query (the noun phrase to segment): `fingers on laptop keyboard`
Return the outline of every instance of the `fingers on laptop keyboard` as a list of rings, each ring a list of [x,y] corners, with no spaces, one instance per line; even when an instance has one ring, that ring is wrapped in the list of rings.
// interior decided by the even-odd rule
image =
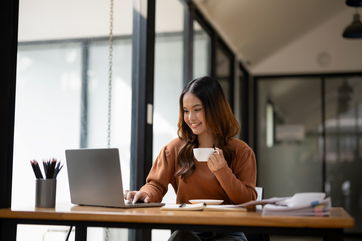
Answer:
[[[140,202],[140,201],[143,202],[149,202],[149,198],[147,194],[148,193],[146,193],[142,191],[138,191],[138,193],[137,191],[133,198],[133,203]]]
[[[127,190],[126,192],[125,190],[125,194],[124,196],[125,200],[128,200],[126,201],[132,202],[137,191],[131,191]]]
[[[124,199],[127,200],[128,200],[128,194],[130,191],[129,190],[125,190],[124,193]]]

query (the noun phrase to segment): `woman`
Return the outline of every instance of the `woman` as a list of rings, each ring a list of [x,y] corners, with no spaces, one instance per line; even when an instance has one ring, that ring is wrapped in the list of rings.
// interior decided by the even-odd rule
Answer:
[[[128,201],[160,202],[167,191],[168,183],[172,185],[175,190],[177,203],[188,203],[192,199],[213,199],[224,200],[224,204],[237,204],[256,199],[257,194],[254,188],[256,184],[256,163],[253,151],[246,143],[233,137],[239,132],[239,125],[234,116],[218,81],[209,77],[202,77],[189,82],[182,92],[179,102],[180,108],[178,126],[178,137],[170,142],[162,149],[153,166],[147,178],[146,183],[139,191],[130,191],[125,194]],[[198,240],[247,240],[242,233],[224,233],[175,231],[169,240],[193,239]],[[216,149],[207,162],[199,162],[194,159],[193,148],[202,148],[211,147]]]

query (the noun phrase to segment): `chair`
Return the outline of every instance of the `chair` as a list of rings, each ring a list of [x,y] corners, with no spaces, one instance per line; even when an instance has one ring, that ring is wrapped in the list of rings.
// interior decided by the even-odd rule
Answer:
[[[263,188],[261,187],[255,187],[255,189],[257,193],[257,199],[255,200],[262,200],[263,198]],[[262,206],[261,205],[257,205],[257,210],[261,210],[262,208]]]
[[[252,233],[244,232],[244,233],[249,241],[270,241],[270,239],[269,234],[265,233]],[[255,189],[257,193],[257,199],[255,200],[262,200],[263,198],[263,188],[261,187],[255,187]],[[262,206],[260,205],[256,206],[257,210],[261,210]]]
[[[261,187],[255,187],[255,189],[257,193],[257,199],[255,200],[262,200],[263,196],[263,188]]]

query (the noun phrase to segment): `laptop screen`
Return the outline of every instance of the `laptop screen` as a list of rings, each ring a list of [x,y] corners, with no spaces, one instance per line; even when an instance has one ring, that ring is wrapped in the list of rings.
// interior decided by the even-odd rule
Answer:
[[[114,148],[110,148],[106,149],[74,149],[65,151],[71,200],[72,204],[111,207],[130,208],[153,207],[159,207],[165,205],[162,203],[139,203],[133,204],[125,203],[122,182],[121,168],[118,149]]]
[[[66,150],[66,160],[68,172],[69,187],[72,204],[86,205],[105,206],[121,207],[125,205],[124,201],[120,163],[118,149],[114,148],[107,149],[80,149]]]

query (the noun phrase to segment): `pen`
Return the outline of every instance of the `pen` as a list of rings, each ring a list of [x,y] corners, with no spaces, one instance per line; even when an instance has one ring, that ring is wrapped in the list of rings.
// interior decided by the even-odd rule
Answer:
[[[321,204],[319,201],[313,201],[309,204],[313,207],[315,207]]]
[[[57,176],[60,170],[62,169],[63,165],[61,165],[61,163],[54,158],[53,159],[45,161],[43,161],[43,169],[45,176],[46,179],[55,179]],[[38,163],[36,160],[31,160],[30,162],[34,173],[37,179],[44,179]]]
[[[37,179],[43,179],[43,175],[42,174],[39,166],[37,161],[35,160],[31,160],[30,162],[33,169],[35,175]]]
[[[56,178],[60,170],[62,169],[63,165],[60,166],[60,162],[58,162],[56,166],[54,171],[53,178]]]
[[[60,165],[60,161],[59,163],[54,157],[53,159],[45,161],[43,161],[43,165],[46,178],[49,179],[56,178],[59,172],[63,166],[64,165]]]

